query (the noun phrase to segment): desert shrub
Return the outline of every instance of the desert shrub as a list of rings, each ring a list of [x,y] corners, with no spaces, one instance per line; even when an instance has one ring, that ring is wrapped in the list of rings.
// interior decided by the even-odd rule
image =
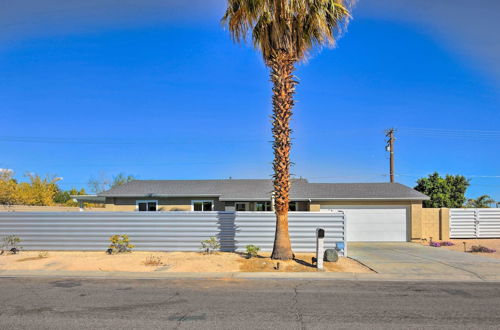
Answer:
[[[429,243],[429,246],[436,247],[440,247],[441,245],[441,243],[439,242],[435,242],[433,241]]]
[[[38,254],[38,258],[42,259],[43,258],[48,258],[49,255],[48,251],[40,251]]]
[[[4,253],[4,251],[8,251],[14,254],[18,253],[20,248],[18,243],[22,242],[20,238],[14,235],[9,235],[5,237],[4,238],[1,247],[0,255]]]
[[[110,254],[112,254],[130,252],[135,247],[132,243],[131,245],[128,235],[114,235],[110,237],[110,239],[111,243],[107,251]]]
[[[219,240],[215,237],[210,237],[209,239],[201,241],[201,249],[208,254],[210,254],[215,251],[220,249],[220,244]]]
[[[471,252],[476,252],[493,253],[497,251],[495,249],[491,249],[480,245],[478,246],[472,246],[471,248]]]
[[[441,242],[441,245],[444,246],[452,246],[456,245],[452,242],[448,241],[445,241]]]
[[[247,255],[249,258],[257,256],[259,251],[260,251],[260,247],[259,247],[255,245],[247,245],[246,247],[246,251]]]
[[[153,255],[149,255],[144,262],[144,265],[149,266],[159,266],[163,264],[163,263],[160,257],[155,256]]]

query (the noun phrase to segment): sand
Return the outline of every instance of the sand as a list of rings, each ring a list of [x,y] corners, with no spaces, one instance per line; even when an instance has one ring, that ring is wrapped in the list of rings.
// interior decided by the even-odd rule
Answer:
[[[312,258],[316,254],[310,253],[295,254],[295,260],[285,261],[279,261],[280,265],[278,270],[278,261],[269,259],[270,253],[261,253],[259,257],[251,258],[252,259],[241,258],[240,263],[240,271],[245,272],[314,272],[318,271],[315,265],[311,265]],[[334,272],[367,273],[371,273],[371,270],[353,259],[340,257],[337,262],[324,262],[325,271]]]
[[[451,241],[456,245],[452,246],[446,246],[438,247],[457,251],[464,252],[464,242],[466,242],[466,253],[471,253],[470,251],[471,247],[475,245],[480,245],[492,249],[496,249],[497,252],[493,253],[473,253],[474,255],[478,255],[495,258],[500,258],[500,239],[451,239],[447,241]]]
[[[208,255],[196,252],[135,252],[111,255],[101,252],[57,251],[48,251],[46,257],[40,257],[40,251],[22,251],[16,255],[0,255],[0,270],[50,270],[73,271],[132,272],[259,272],[276,272],[280,271],[299,272],[305,272],[318,271],[310,264],[313,254],[298,254],[295,260],[280,263],[280,270],[275,269],[277,262],[268,258],[270,254],[262,253],[259,257],[248,259],[243,255],[235,253],[228,253],[220,252]],[[336,272],[367,273],[372,271],[356,261],[348,258],[340,258],[337,263],[325,263],[325,271]],[[161,264],[155,265],[145,265],[146,261],[152,256],[160,260]]]

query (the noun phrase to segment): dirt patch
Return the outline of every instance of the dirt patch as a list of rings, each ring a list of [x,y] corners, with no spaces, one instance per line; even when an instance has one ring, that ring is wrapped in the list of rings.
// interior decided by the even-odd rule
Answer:
[[[448,240],[456,245],[450,246],[442,246],[438,248],[443,248],[456,251],[462,252],[471,253],[475,255],[478,255],[500,259],[500,239],[452,239]],[[495,249],[497,251],[493,253],[474,253],[470,252],[471,246],[477,246],[480,245],[491,249]],[[466,243],[464,252],[464,241]]]
[[[240,264],[240,271],[245,272],[317,272],[318,270],[315,265],[312,264],[312,257],[316,255],[312,253],[296,254],[294,260],[286,261],[276,261],[269,258],[270,254],[266,253],[262,253],[257,257],[246,259],[243,255],[239,262]],[[324,267],[326,271],[335,272],[369,273],[373,271],[352,259],[340,257],[338,261],[334,263],[330,262],[324,262]],[[278,267],[278,262],[279,262],[279,270]]]
[[[38,257],[32,257],[24,258],[16,260],[18,262],[23,262],[37,260],[46,258],[47,257],[42,257],[36,256]]]
[[[136,252],[113,255],[109,255],[103,252],[57,251],[51,251],[47,257],[39,258],[39,251],[23,251],[19,254],[0,256],[0,270],[46,270],[79,271],[126,272],[265,272],[313,272],[318,270],[311,263],[311,259],[315,254],[298,254],[295,260],[280,262],[280,270],[275,269],[276,261],[270,259],[268,253],[262,253],[260,257],[250,259],[246,259],[243,255],[235,253],[217,253],[208,255],[196,252]],[[371,272],[369,269],[354,260],[347,258],[340,258],[337,263],[324,263],[326,271],[362,273]],[[150,262],[153,258],[155,262]]]

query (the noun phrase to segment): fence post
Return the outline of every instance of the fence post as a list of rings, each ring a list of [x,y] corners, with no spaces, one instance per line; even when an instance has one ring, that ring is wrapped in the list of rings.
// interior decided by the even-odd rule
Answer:
[[[475,208],[477,209],[474,209],[474,217],[475,233],[475,237],[478,238],[480,237],[480,230],[479,226],[480,222],[479,209]]]
[[[441,208],[439,214],[440,212],[440,224],[439,222],[440,228],[440,240],[449,240],[450,238],[450,209],[448,208]]]

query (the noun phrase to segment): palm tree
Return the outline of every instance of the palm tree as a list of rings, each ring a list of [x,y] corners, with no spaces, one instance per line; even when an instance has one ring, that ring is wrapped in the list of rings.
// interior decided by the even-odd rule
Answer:
[[[272,105],[273,103],[272,125],[274,158],[273,165],[274,172],[273,179],[274,196],[276,217],[276,230],[272,258],[282,260],[288,260],[293,258],[288,229],[288,217],[290,182],[290,159],[291,137],[290,121],[294,104],[293,97],[297,83],[294,74],[296,64],[305,60],[310,50],[316,47],[329,46],[334,46],[337,37],[342,33],[350,18],[350,8],[355,0],[228,0],[228,6],[221,22],[227,26],[234,41],[244,43],[251,34],[253,46],[261,52],[265,63],[270,69],[270,78],[273,85]]]
[[[476,199],[468,199],[466,206],[468,208],[489,208],[491,204],[495,203],[495,199],[494,201],[489,195],[483,195],[481,196],[480,196]]]

